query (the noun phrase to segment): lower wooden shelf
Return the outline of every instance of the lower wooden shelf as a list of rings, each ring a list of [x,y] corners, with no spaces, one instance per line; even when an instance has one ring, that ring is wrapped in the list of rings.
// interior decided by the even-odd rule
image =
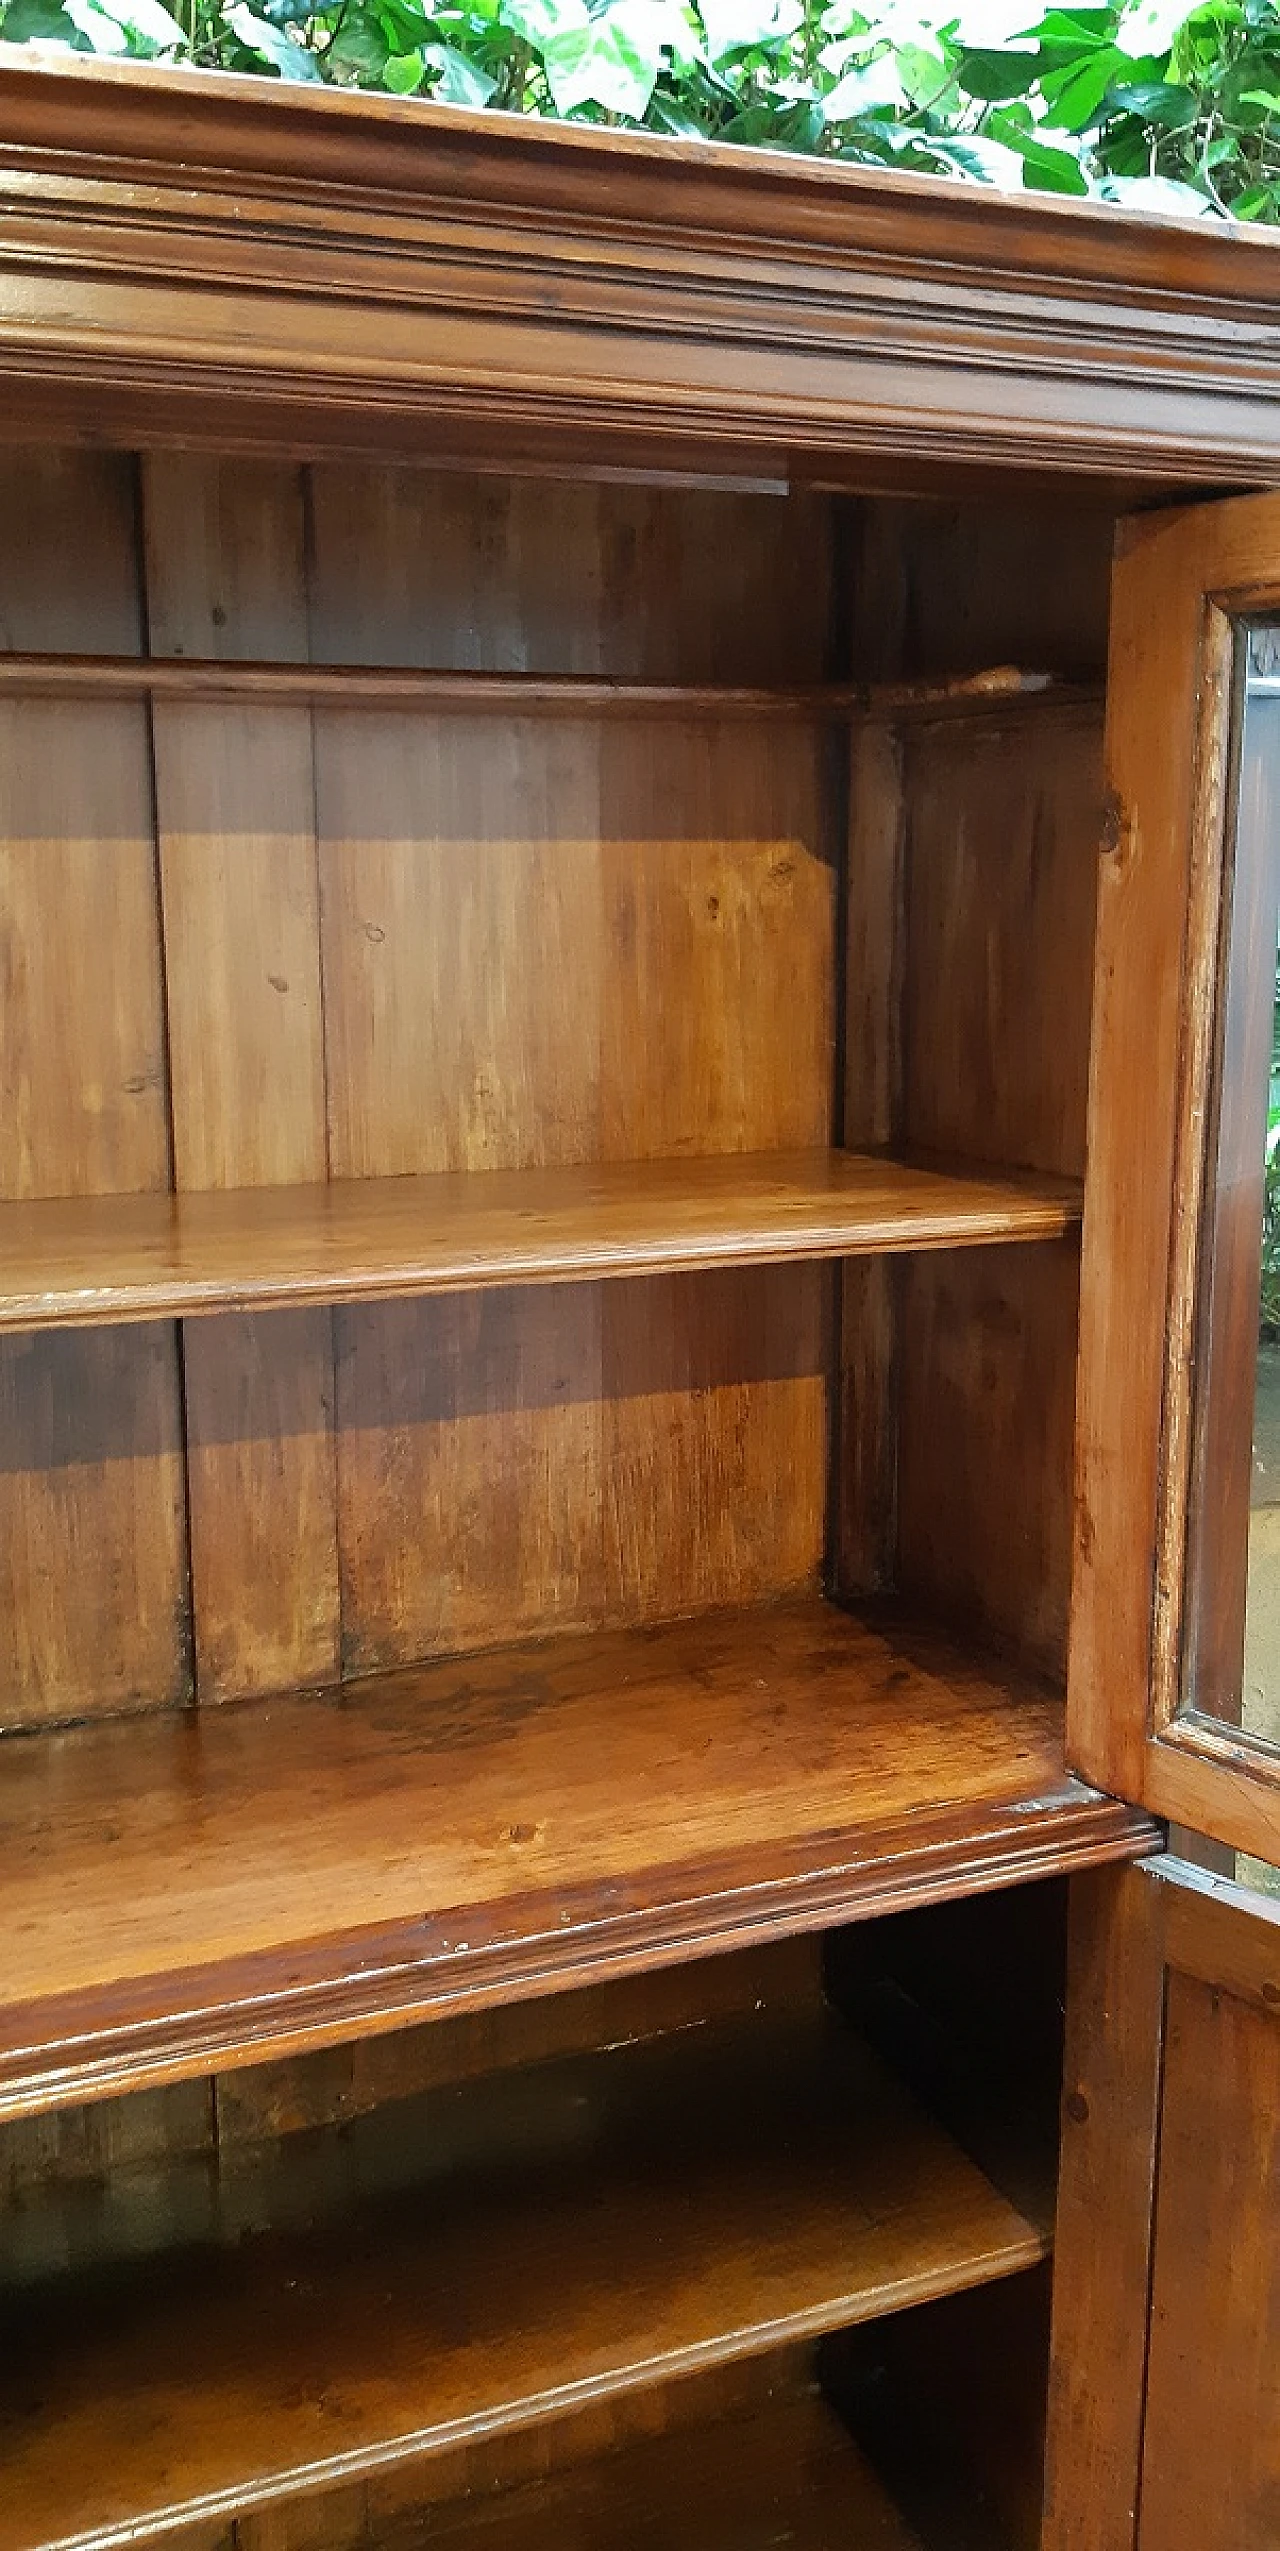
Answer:
[[[1044,2258],[1050,2246],[1053,2155],[1041,2155],[1036,2199],[1007,2197],[838,2019],[818,2011],[714,2020],[669,2038],[549,2061],[395,2104],[341,2129],[291,2139],[212,2181],[199,2163],[162,2171],[129,2199],[123,2241],[110,2206],[50,2197],[55,2234],[77,2266],[51,2271],[30,2218],[7,2237],[26,2254],[8,2261],[5,2311],[20,2339],[0,2359],[0,2551],[109,2551],[153,2527],[230,2515],[1008,2276]],[[197,2189],[205,2218],[197,2235],[190,2214]]]
[[[469,2002],[504,2000],[810,1927],[1151,1850],[1160,1840],[1153,1821],[1065,1774],[1062,1702],[1031,1678],[885,1611],[857,1618],[815,1599],[641,1630],[568,1637],[373,1678],[338,1691],[0,1739],[0,2117],[391,2027]]]
[[[377,2551],[423,2551],[440,2542],[451,2551],[934,2551],[905,2521],[880,2479],[817,2391],[706,2425],[648,2439],[478,2506],[431,2510],[418,2520],[400,2521],[377,2535]]]

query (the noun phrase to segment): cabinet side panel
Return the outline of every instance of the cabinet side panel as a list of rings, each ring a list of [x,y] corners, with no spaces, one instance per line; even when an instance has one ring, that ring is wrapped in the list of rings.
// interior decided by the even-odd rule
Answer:
[[[311,721],[307,711],[157,704],[154,714],[156,799],[161,862],[172,1077],[175,1184],[182,1189],[322,1181],[327,1163]],[[196,1671],[199,1698],[213,1701],[336,1676],[339,1652],[332,1334],[327,1312],[186,1322],[184,1335]],[[143,473],[147,594],[152,650],[164,655],[305,659],[308,647],[301,475],[285,466],[173,454],[148,456]]]
[[[12,1197],[164,1190],[169,1177],[165,1043],[147,720],[140,705],[14,701],[0,716],[0,1079],[6,1096],[0,1135],[0,1193]],[[179,1381],[175,1332],[162,1328],[4,1339],[0,1353],[0,1727],[186,1699],[190,1686]],[[127,463],[94,455],[11,451],[0,457],[0,634],[7,649],[136,652],[140,643],[132,471]]]
[[[1097,864],[1102,798],[1100,712],[1024,708],[1015,715],[933,727],[913,739],[907,758],[908,875],[905,973],[903,1130],[906,1143],[926,1151],[1079,1175],[1083,1169]],[[994,1635],[1058,1678],[1064,1676],[1071,1565],[1072,1443],[1078,1313],[1078,1253],[1073,1243],[1056,1250],[997,1251],[915,1260],[907,1271],[900,1338],[899,1570],[902,1589]]]

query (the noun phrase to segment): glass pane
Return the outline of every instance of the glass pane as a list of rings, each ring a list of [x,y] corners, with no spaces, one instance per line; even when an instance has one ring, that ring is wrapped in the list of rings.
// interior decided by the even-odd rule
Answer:
[[[1241,630],[1232,852],[1225,892],[1219,994],[1219,1037],[1205,1206],[1201,1288],[1196,1341],[1196,1400],[1182,1707],[1238,1729],[1256,1754],[1280,1760],[1280,626]]]

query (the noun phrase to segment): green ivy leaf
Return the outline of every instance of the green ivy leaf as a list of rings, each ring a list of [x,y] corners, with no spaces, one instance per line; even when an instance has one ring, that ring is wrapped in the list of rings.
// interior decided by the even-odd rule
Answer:
[[[585,32],[590,23],[585,0],[503,0],[502,13],[504,20],[539,52],[560,33]]]
[[[1112,92],[1112,104],[1139,117],[1145,123],[1163,128],[1176,129],[1193,122],[1196,112],[1196,101],[1193,93],[1181,85],[1149,82],[1116,86]]]
[[[129,37],[116,19],[95,4],[95,0],[66,0],[66,15],[95,54],[109,56],[123,56],[129,52]]]
[[[32,42],[62,42],[70,46],[75,30],[59,0],[12,0],[1,21],[4,42],[16,45]]]
[[[800,0],[698,0],[699,13],[706,37],[708,56],[717,63],[731,54],[785,41],[803,26],[805,12]]]
[[[158,52],[184,48],[187,42],[186,31],[160,0],[92,0],[92,4],[99,14],[114,22],[124,35],[150,51]],[[69,7],[68,14],[75,14]]]
[[[665,11],[652,0],[614,0],[582,28],[565,29],[542,46],[542,60],[558,111],[565,116],[587,103],[630,119],[639,120],[647,110],[657,79],[666,40]]]
[[[923,44],[903,43],[895,48],[896,59],[901,79],[911,101],[917,107],[927,106],[939,98],[947,86],[950,76],[948,66],[939,52]]]
[[[324,57],[326,74],[331,78],[341,73],[350,81],[371,86],[381,84],[391,50],[384,32],[375,15],[350,10],[341,20]]]
[[[849,70],[821,102],[825,122],[832,127],[852,121],[878,109],[903,109],[909,102],[893,55],[886,50],[874,63]]]
[[[1100,47],[1068,71],[1042,80],[1041,89],[1055,125],[1068,132],[1077,133],[1084,131],[1098,119],[1106,95],[1116,75],[1126,67],[1126,58],[1112,47]]]
[[[1238,219],[1275,222],[1280,216],[1280,193],[1275,185],[1255,184],[1242,191],[1233,201],[1231,210]]]
[[[415,49],[404,53],[393,53],[388,57],[383,74],[385,88],[394,95],[408,96],[417,92],[422,86],[426,69],[425,57],[420,50]]]
[[[452,45],[441,43],[423,46],[424,67],[439,74],[432,88],[433,97],[443,102],[473,108],[485,107],[499,84],[488,72],[468,59],[466,55]]]
[[[972,48],[963,54],[957,74],[960,87],[969,96],[992,102],[999,102],[1025,95],[1035,80],[1038,62],[1038,53],[1010,48],[995,50]]]
[[[246,4],[246,0],[234,0],[222,12],[225,21],[246,49],[272,65],[283,79],[297,81],[318,81],[321,75],[314,55],[291,40],[289,36],[256,15]]]
[[[1101,192],[1106,200],[1121,203],[1149,214],[1170,215],[1182,218],[1208,216],[1212,210],[1209,199],[1202,191],[1187,183],[1166,177],[1146,175],[1141,177],[1115,176],[1103,181]]]
[[[1052,142],[1043,139],[1040,133],[1030,130],[1013,113],[995,113],[990,117],[988,128],[994,138],[1003,142],[1016,151],[1023,161],[1024,183],[1040,189],[1076,196],[1088,196],[1088,180],[1078,158],[1065,143],[1065,136]]]
[[[1139,58],[1146,55],[1161,56],[1168,53],[1180,28],[1190,14],[1186,0],[1137,0],[1137,5],[1124,7],[1120,10],[1114,41],[1119,50],[1131,58]]]

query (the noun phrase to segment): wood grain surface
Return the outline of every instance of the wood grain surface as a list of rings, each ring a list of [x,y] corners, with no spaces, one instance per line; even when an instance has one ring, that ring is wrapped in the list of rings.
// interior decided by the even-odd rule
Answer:
[[[0,1214],[30,1198],[104,1200],[123,1190],[162,1207],[169,1176],[165,1034],[145,712],[137,703],[7,703],[0,711],[0,1116]],[[174,1330],[154,1324],[117,1339],[12,1337],[0,1342],[0,1728],[188,1697],[191,1678],[178,1358]],[[80,452],[0,455],[0,642],[139,648],[141,632],[130,473],[124,461]]]
[[[337,1694],[278,1699],[191,1717],[152,1717],[10,1743],[0,1801],[0,1918],[7,1941],[0,2094],[9,2111],[195,2068],[210,2050],[239,2056],[390,2024],[474,1997],[520,1994],[866,1910],[1137,1851],[1154,1835],[1148,1821],[1063,1777],[1060,1704],[1038,1683],[887,1615],[864,1622],[809,1601],[706,1616],[686,1624],[570,1638],[371,1679]]]

